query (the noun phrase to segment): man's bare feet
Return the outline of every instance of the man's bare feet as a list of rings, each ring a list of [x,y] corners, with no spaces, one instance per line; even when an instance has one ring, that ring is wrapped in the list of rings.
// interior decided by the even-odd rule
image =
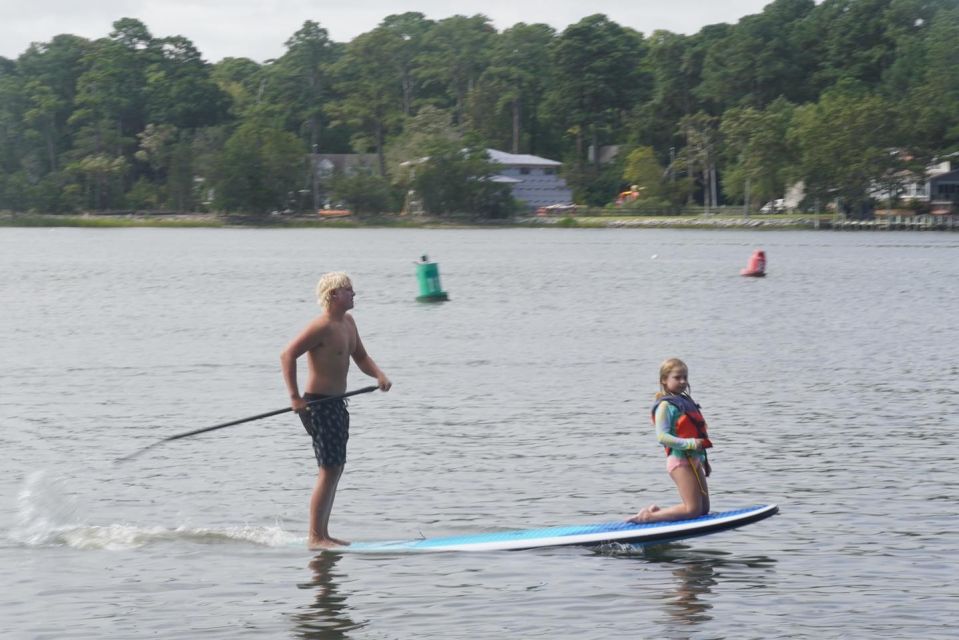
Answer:
[[[339,547],[348,546],[351,542],[330,537],[316,540],[309,541],[308,545],[308,549],[312,550],[333,549]]]
[[[653,504],[640,510],[638,513],[628,519],[627,522],[636,523],[642,523],[649,522],[653,513],[660,511],[660,506]]]

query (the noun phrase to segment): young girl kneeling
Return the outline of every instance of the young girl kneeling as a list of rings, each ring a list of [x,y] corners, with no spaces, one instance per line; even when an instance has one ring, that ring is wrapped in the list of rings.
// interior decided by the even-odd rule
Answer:
[[[694,518],[707,514],[710,508],[710,504],[706,479],[712,471],[705,451],[712,446],[708,437],[706,425],[698,406],[689,395],[688,368],[681,360],[674,358],[664,361],[660,368],[660,388],[652,409],[652,415],[658,442],[665,447],[667,458],[667,471],[677,486],[682,503],[666,508],[661,508],[655,504],[644,508],[627,521],[638,523],[679,520]]]

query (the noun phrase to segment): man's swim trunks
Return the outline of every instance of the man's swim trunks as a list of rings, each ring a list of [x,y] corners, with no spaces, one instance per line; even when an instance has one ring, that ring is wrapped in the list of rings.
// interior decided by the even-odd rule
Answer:
[[[303,426],[312,439],[313,447],[317,462],[319,466],[340,466],[345,464],[347,443],[349,436],[349,413],[347,409],[347,403],[345,399],[338,399],[311,405],[308,410],[299,413]],[[328,397],[320,394],[306,393],[303,397],[308,403]]]

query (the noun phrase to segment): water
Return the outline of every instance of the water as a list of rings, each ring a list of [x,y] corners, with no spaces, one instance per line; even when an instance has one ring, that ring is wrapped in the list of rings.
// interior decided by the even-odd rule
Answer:
[[[959,347],[955,338],[959,236],[949,234],[634,230],[171,230],[3,229],[0,235],[0,445],[5,471],[0,477],[0,628],[12,638],[238,638],[661,638],[944,638],[956,635],[957,483],[954,422],[959,394]],[[278,353],[316,311],[311,291],[320,272],[348,269],[358,292],[354,315],[369,352],[395,382],[392,392],[355,397],[349,460],[333,515],[332,534],[353,539],[407,538],[610,520],[677,499],[646,417],[662,359],[682,356],[714,437],[712,503],[719,510],[776,502],[782,514],[738,531],[631,553],[599,553],[582,547],[511,553],[368,556],[311,553],[302,548],[315,465],[303,428],[289,414],[173,442],[119,466],[113,460],[165,436],[286,406]],[[417,305],[413,261],[425,251],[438,261],[451,303]],[[769,258],[769,277],[761,281],[737,276],[753,249],[761,246]],[[370,384],[355,370],[349,388]]]

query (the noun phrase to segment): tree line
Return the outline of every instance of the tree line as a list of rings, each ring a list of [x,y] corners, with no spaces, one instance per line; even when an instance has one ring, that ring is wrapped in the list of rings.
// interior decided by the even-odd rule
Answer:
[[[359,211],[397,211],[413,188],[431,213],[467,212],[488,216],[508,215],[510,204],[502,186],[482,179],[495,171],[480,152],[487,147],[559,159],[577,202],[602,207],[632,184],[640,195],[630,206],[665,209],[686,204],[758,203],[782,196],[787,185],[802,180],[808,207],[838,200],[850,211],[865,211],[878,184],[892,195],[930,162],[959,151],[959,7],[952,0],[776,0],[734,24],[713,24],[690,36],[661,31],[645,35],[597,13],[558,31],[547,25],[520,23],[498,32],[482,14],[432,20],[417,12],[389,15],[375,28],[345,43],[333,42],[321,24],[309,20],[286,41],[283,55],[261,63],[242,57],[208,63],[188,38],[155,36],[138,19],[120,18],[107,37],[91,40],[66,33],[30,47],[15,59],[0,58],[0,210],[49,212],[151,209],[264,213],[275,210],[304,210],[341,200]],[[376,158],[365,173],[319,178],[307,154],[368,153]],[[601,163],[599,149],[619,145],[613,161]]]

